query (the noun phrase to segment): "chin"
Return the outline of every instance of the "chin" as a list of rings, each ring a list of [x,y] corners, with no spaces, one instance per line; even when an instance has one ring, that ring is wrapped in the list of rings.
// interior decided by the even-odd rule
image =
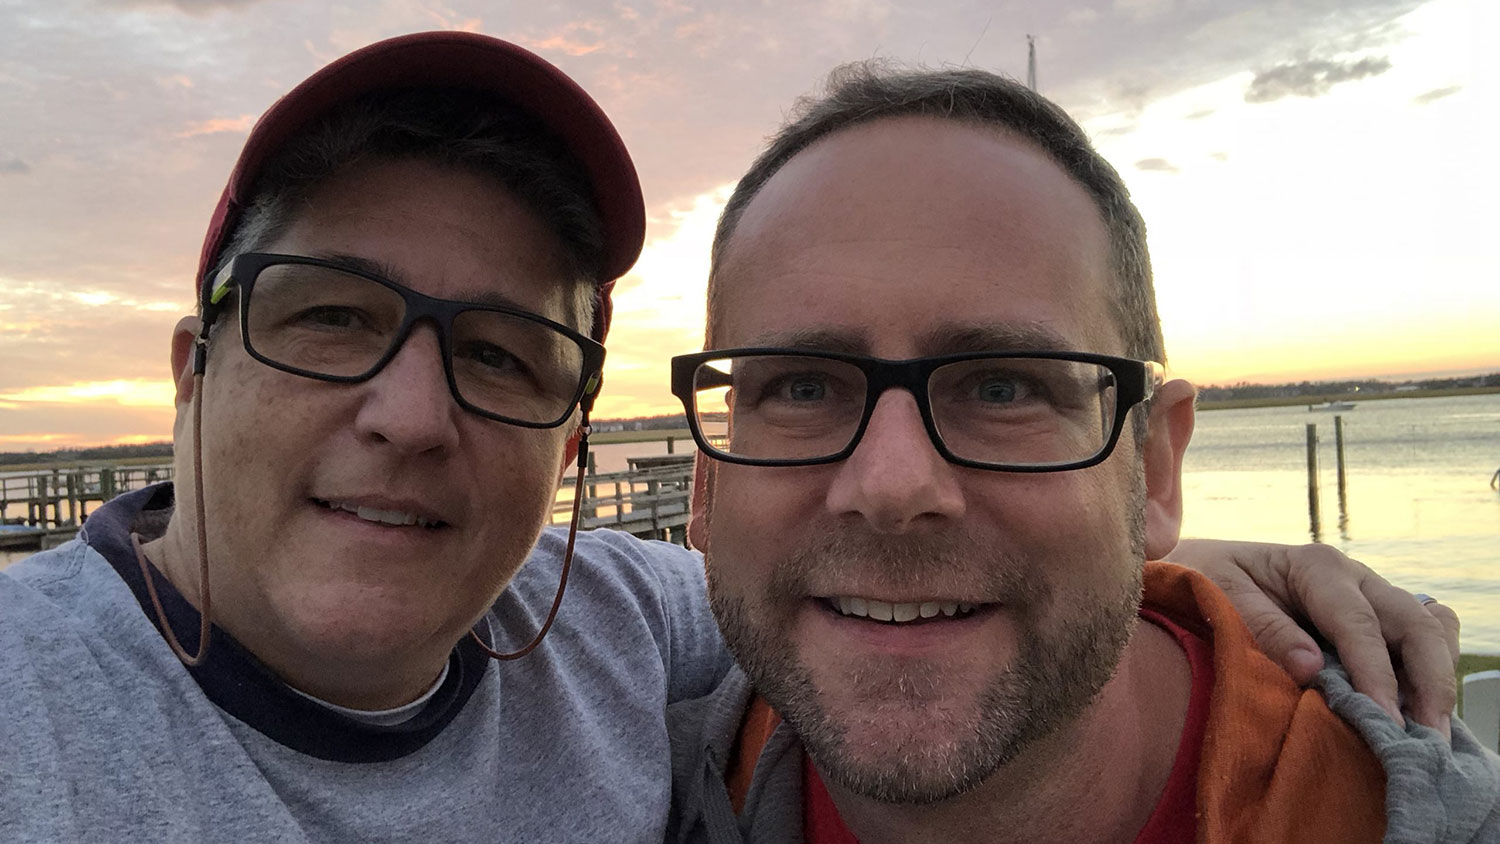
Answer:
[[[334,591],[317,599],[301,601],[293,615],[296,637],[308,651],[334,658],[368,664],[376,664],[407,659],[426,650],[448,650],[465,632],[458,624],[437,619],[408,596],[384,596]]]

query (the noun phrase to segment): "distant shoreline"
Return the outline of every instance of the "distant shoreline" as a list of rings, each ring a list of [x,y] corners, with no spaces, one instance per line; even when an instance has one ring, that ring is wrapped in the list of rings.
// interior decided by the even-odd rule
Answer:
[[[1251,408],[1300,407],[1321,405],[1331,401],[1359,403],[1395,399],[1452,397],[1459,396],[1500,394],[1500,387],[1463,387],[1373,392],[1335,392],[1288,396],[1202,401],[1198,402],[1197,409],[1203,411]],[[31,472],[79,466],[110,466],[121,467],[170,463],[173,459],[168,455],[155,456],[75,458],[66,460],[39,460],[0,466],[0,472]],[[592,445],[601,445],[665,441],[669,439],[682,442],[687,450],[696,448],[689,429],[684,427],[640,430],[620,430],[595,432],[589,437]]]
[[[1427,398],[1495,394],[1500,393],[1500,387],[1466,387],[1380,392],[1336,392],[1302,395],[1208,401],[1199,402],[1196,409],[1203,411],[1249,408],[1285,407],[1322,405],[1330,401],[1352,402],[1356,403],[1394,399]]]

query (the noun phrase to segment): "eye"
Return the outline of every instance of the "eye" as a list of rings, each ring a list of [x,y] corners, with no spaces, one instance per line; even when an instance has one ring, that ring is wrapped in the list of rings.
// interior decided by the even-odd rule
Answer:
[[[777,387],[776,392],[789,400],[801,402],[822,400],[827,395],[827,387],[823,381],[806,378],[795,379],[789,378],[783,380]]]
[[[473,342],[455,350],[455,356],[463,358],[488,369],[500,372],[517,372],[527,370],[519,358],[502,347],[487,343]]]
[[[297,317],[297,321],[316,327],[339,329],[345,329],[356,328],[367,322],[354,308],[335,306],[318,306],[302,311]]]
[[[981,401],[991,403],[1006,403],[1016,401],[1021,391],[1015,381],[1009,379],[991,378],[983,381],[976,387],[976,397]]]

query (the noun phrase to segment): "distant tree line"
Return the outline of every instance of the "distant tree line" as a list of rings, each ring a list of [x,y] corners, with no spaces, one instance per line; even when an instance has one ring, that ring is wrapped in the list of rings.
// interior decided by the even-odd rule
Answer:
[[[172,442],[159,442],[146,444],[100,446],[94,447],[62,449],[45,452],[0,452],[0,466],[35,463],[68,462],[81,462],[91,460],[114,459],[141,457],[159,457],[170,458],[173,453]]]
[[[688,423],[683,413],[627,419],[613,419],[591,420],[590,427],[594,432],[619,431],[662,430],[682,429],[688,427]]]
[[[1225,386],[1211,385],[1199,387],[1199,399],[1206,402],[1222,400],[1337,395],[1352,393],[1387,393],[1414,390],[1469,388],[1500,388],[1500,371],[1486,375],[1394,381],[1373,379],[1290,383],[1266,385],[1243,382]],[[0,466],[42,462],[68,462],[139,457],[171,457],[173,452],[170,441],[137,445],[121,445],[66,449],[44,452],[0,452]],[[667,430],[688,428],[685,414],[678,413],[636,418],[592,420],[591,427],[595,432],[616,431]]]
[[[1200,400],[1207,402],[1237,399],[1247,399],[1316,396],[1356,393],[1387,393],[1417,390],[1468,388],[1500,388],[1500,372],[1485,375],[1449,378],[1435,378],[1400,381],[1372,380],[1373,379],[1317,382],[1306,381],[1273,385],[1242,383],[1225,386],[1211,385],[1198,388]]]

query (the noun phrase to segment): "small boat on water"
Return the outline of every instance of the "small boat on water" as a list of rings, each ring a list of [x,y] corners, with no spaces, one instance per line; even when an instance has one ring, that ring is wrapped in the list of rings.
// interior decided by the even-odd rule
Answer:
[[[1308,405],[1308,411],[1312,412],[1329,411],[1338,411],[1351,410],[1356,407],[1355,403],[1338,401],[1328,401],[1320,405]]]

